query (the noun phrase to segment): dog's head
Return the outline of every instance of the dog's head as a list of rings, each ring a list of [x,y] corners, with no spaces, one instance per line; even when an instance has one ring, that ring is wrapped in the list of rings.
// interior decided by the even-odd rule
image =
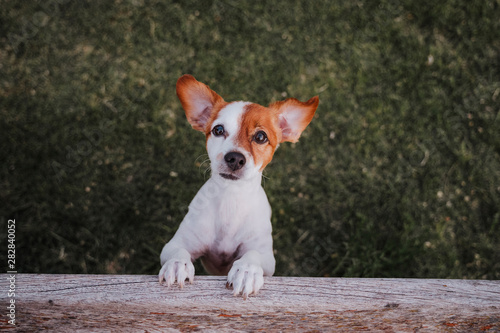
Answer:
[[[206,135],[206,146],[211,163],[212,175],[230,180],[249,179],[261,174],[263,170],[271,160],[276,149],[281,142],[296,142],[313,117],[320,99],[316,96],[305,102],[292,98],[273,103],[266,107],[251,102],[227,102],[206,85],[198,81],[192,75],[184,75],[177,80],[177,94],[185,111],[187,119],[194,129],[201,131]]]

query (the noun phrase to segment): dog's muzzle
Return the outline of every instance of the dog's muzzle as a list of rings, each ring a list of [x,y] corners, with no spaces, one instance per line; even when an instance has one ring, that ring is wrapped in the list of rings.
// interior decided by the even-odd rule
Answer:
[[[234,174],[239,170],[243,168],[246,163],[246,159],[244,155],[238,152],[229,152],[224,156],[224,160],[228,169],[229,173],[220,173],[220,176],[226,179],[233,180],[237,180],[240,178]]]
[[[228,168],[234,172],[240,169],[245,165],[246,161],[246,159],[244,155],[238,152],[228,152],[224,157],[224,159]]]

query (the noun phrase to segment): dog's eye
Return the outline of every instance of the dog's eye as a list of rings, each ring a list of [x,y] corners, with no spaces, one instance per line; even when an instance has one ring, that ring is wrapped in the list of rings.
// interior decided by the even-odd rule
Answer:
[[[268,142],[268,138],[265,132],[263,131],[258,131],[254,136],[254,141],[259,144],[263,144],[267,142]]]
[[[223,136],[225,134],[225,130],[223,126],[221,125],[216,125],[212,130],[213,135],[216,136]]]

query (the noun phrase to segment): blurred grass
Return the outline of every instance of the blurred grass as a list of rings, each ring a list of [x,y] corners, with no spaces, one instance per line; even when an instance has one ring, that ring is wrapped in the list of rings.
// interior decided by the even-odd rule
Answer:
[[[0,75],[1,187],[0,228],[6,230],[6,219],[17,219],[17,263],[19,272],[70,273],[158,273],[160,249],[176,230],[190,201],[207,177],[203,137],[189,127],[175,94],[175,83],[180,74],[189,73],[211,86],[227,100],[248,100],[263,104],[290,96],[305,100],[319,93],[321,102],[316,116],[298,144],[282,144],[267,170],[264,185],[272,206],[277,275],[389,277],[500,278],[500,1],[302,1],[126,1],[102,2],[55,0],[46,2],[2,2],[0,8]],[[6,264],[6,251],[0,252],[0,261]]]

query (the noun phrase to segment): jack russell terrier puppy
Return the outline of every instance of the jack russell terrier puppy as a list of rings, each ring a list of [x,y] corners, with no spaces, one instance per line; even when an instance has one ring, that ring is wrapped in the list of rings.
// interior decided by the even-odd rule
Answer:
[[[206,137],[206,147],[211,164],[212,175],[190,203],[188,212],[172,239],[163,247],[160,257],[162,267],[159,273],[159,280],[169,286],[177,282],[182,288],[187,278],[191,283],[194,278],[193,261],[201,257],[202,263],[208,274],[227,275],[227,288],[232,287],[235,296],[241,294],[246,299],[247,295],[256,294],[263,285],[264,277],[273,275],[275,268],[272,241],[271,208],[261,184],[262,173],[280,143],[285,141],[296,142],[315,114],[319,101],[317,96],[303,102],[293,98],[273,103],[266,107],[250,102],[227,102],[207,86],[190,75],[184,75],[177,80],[176,91],[189,122],[193,128],[204,133]]]

